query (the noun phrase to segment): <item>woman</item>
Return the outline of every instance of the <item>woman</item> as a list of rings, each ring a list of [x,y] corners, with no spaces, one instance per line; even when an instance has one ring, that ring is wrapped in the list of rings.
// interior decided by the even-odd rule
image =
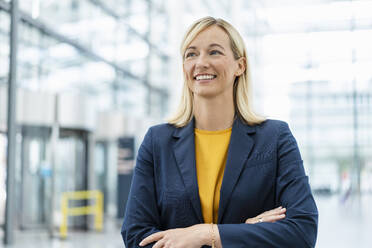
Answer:
[[[183,57],[184,87],[180,106],[175,116],[166,124],[155,126],[149,129],[139,150],[122,230],[122,236],[127,247],[200,247],[205,246],[222,247],[314,247],[317,234],[317,209],[304,170],[300,154],[295,140],[285,122],[274,120],[266,120],[254,114],[251,107],[252,98],[248,96],[250,83],[246,51],[241,37],[231,25],[223,20],[207,17],[199,20],[190,27],[182,43],[181,52]]]

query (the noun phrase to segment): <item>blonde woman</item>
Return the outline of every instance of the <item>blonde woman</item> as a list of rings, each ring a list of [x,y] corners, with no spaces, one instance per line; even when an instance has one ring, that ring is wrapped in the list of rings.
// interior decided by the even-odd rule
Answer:
[[[300,154],[295,140],[285,122],[274,120],[267,120],[253,113],[247,55],[242,38],[232,25],[221,19],[206,17],[195,22],[187,32],[181,46],[181,53],[183,60],[184,84],[181,102],[177,112],[169,123],[150,127],[139,150],[131,188],[122,229],[122,236],[127,247],[165,247],[169,248],[210,246],[215,247],[314,247],[316,242],[318,213],[304,170]]]

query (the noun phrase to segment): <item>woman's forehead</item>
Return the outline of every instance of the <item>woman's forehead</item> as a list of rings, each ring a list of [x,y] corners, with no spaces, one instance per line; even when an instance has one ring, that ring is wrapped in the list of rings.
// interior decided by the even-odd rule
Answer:
[[[209,27],[197,34],[193,40],[190,43],[187,48],[192,47],[198,49],[198,48],[207,47],[214,45],[218,45],[222,47],[225,47],[229,45],[229,38],[225,31],[221,28],[216,25],[212,25],[214,26]]]

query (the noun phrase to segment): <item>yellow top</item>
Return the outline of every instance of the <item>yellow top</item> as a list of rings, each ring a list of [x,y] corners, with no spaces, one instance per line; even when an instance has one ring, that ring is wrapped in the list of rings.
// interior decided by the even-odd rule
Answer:
[[[230,139],[232,128],[218,131],[210,131],[195,129],[195,148],[196,164],[198,185],[202,211],[205,223],[217,223],[218,217],[218,212],[220,196],[220,190],[224,173]]]

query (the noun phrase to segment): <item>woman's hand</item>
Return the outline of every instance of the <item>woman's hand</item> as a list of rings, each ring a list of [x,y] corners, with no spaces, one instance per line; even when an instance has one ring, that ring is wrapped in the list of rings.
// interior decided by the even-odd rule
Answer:
[[[147,237],[141,241],[140,246],[145,246],[151,243],[156,242],[152,248],[185,248],[183,247],[192,248],[199,248],[204,245],[210,245],[211,239],[211,228],[210,224],[199,224],[185,228],[181,228],[171,229],[155,233]],[[279,207],[274,209],[267,211],[253,218],[250,218],[245,221],[245,223],[250,224],[254,224],[262,222],[274,222],[285,218],[286,208]],[[216,242],[220,244],[219,233],[215,233],[216,237]]]
[[[192,248],[199,248],[204,245],[210,242],[211,233],[211,229],[210,225],[206,224],[198,224],[185,228],[169,229],[169,230],[158,232],[151,235],[142,240],[139,245],[144,246],[149,244],[153,242],[156,242],[152,248],[185,248],[183,247]]]
[[[286,208],[282,208],[280,205],[280,207],[267,211],[253,218],[250,218],[245,221],[245,223],[250,224],[254,224],[262,222],[275,222],[279,220],[284,219],[285,217]]]

